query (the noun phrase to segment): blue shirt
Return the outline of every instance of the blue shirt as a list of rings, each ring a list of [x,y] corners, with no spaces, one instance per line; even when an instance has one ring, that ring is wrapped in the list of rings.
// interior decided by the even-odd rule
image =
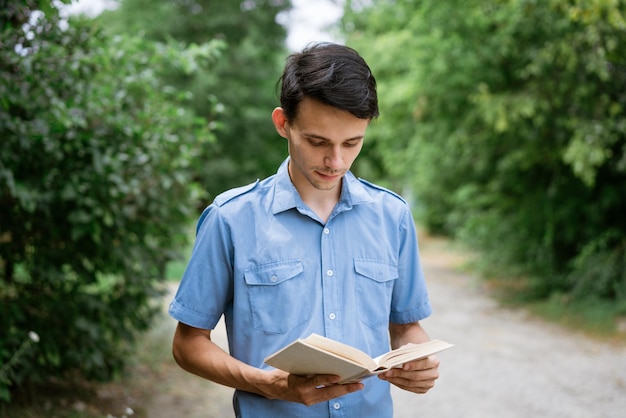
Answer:
[[[287,159],[275,175],[250,185],[220,194],[199,218],[194,249],[176,295],[169,308],[170,315],[178,321],[197,328],[213,329],[221,316],[225,315],[230,355],[257,368],[270,369],[263,363],[264,358],[296,339],[315,333],[352,345],[375,357],[390,350],[388,327],[390,321],[399,324],[415,322],[430,315],[431,309],[420,263],[415,226],[407,203],[394,193],[356,178],[350,171],[344,175],[340,200],[325,223],[303,202],[288,176]],[[364,390],[308,407],[297,403],[267,399],[247,392],[235,391],[234,405],[237,416],[261,418],[292,417],[393,417],[389,383],[374,377],[364,380]]]

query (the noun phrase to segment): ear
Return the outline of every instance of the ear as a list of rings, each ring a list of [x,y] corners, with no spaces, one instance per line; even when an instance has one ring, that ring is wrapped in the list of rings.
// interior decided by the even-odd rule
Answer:
[[[284,110],[280,107],[276,107],[272,113],[272,120],[276,130],[279,135],[285,138],[288,138],[287,131],[287,120],[285,117]]]

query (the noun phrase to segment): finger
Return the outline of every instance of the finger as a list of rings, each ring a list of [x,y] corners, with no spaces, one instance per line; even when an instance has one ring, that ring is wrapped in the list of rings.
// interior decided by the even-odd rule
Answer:
[[[323,393],[331,399],[349,393],[360,390],[365,386],[359,382],[346,384],[338,384],[340,377],[333,375],[315,375],[310,381],[317,393]]]
[[[397,381],[399,382],[392,381],[389,382],[402,389],[416,393],[423,394],[434,388],[435,384],[435,381],[424,381],[417,383],[404,380],[406,381]]]
[[[435,386],[435,379],[419,379],[409,378],[404,375],[401,376],[397,375],[394,377],[388,376],[382,378],[392,384],[405,390],[408,390],[417,393],[425,393],[431,389]]]
[[[440,363],[439,359],[435,356],[431,356],[427,358],[405,363],[402,367],[403,370],[407,371],[411,370],[416,371],[424,370],[435,369],[439,367]]]
[[[316,390],[319,393],[321,393],[325,400],[329,400],[354,392],[361,390],[365,387],[362,383],[351,383],[349,384],[337,384],[320,388]]]
[[[341,377],[334,375],[313,375],[309,380],[310,384],[315,388],[319,388],[334,385],[338,383]]]
[[[435,381],[439,376],[438,369],[432,369],[413,371],[407,371],[400,369],[393,369],[379,376],[383,379],[403,389],[418,393],[425,393],[434,387]]]
[[[430,380],[434,380],[439,378],[439,369],[437,368],[420,369],[421,366],[409,365],[404,365],[408,368],[396,369],[391,369],[380,375],[380,377],[387,379],[390,378],[397,378],[415,381]],[[412,368],[417,366],[417,369]]]
[[[311,405],[339,397],[363,389],[364,385],[360,383],[342,384],[337,384],[338,378],[326,376],[316,376],[307,380],[306,387],[302,386],[299,389],[301,402],[306,405]]]

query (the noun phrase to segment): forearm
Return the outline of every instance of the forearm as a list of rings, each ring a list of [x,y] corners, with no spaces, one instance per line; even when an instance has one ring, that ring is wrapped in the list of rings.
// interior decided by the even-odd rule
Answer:
[[[271,374],[246,364],[232,357],[211,340],[209,330],[202,330],[187,326],[183,324],[179,324],[176,330],[173,345],[173,355],[180,367],[191,373],[220,384],[244,391],[255,393],[265,396],[270,395],[264,388],[271,384]]]
[[[425,330],[421,326],[419,322],[413,322],[415,323],[403,324],[398,324],[390,323],[389,327],[391,347],[393,350],[409,343],[422,343],[430,340],[430,339]]]
[[[306,377],[294,376],[280,370],[265,371],[246,364],[231,356],[210,340],[210,330],[204,330],[195,328],[179,323],[174,337],[173,348],[173,355],[180,367],[191,373],[220,384],[244,391],[258,394],[271,399],[279,399],[311,405],[320,402],[336,398],[355,391],[363,389],[363,385],[359,383],[340,385],[334,384],[339,380],[339,376],[321,375]]]

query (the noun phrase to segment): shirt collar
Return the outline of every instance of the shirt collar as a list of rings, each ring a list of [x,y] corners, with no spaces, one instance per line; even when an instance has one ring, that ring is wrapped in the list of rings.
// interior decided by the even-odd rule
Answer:
[[[274,186],[274,197],[272,203],[272,213],[276,214],[294,208],[305,211],[306,207],[297,190],[291,181],[288,171],[289,156],[280,166],[276,174]],[[357,179],[351,171],[347,171],[342,180],[342,193],[335,212],[347,210],[351,209],[353,205],[368,203],[374,200],[361,182]]]

